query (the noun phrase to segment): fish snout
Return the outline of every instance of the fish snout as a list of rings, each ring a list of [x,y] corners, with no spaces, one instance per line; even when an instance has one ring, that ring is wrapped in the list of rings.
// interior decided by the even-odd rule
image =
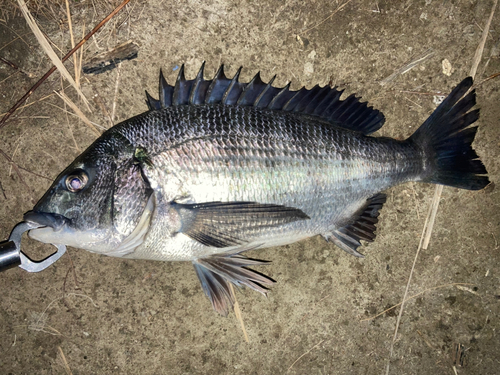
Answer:
[[[70,220],[64,216],[59,214],[33,211],[28,211],[24,216],[23,220],[26,222],[34,223],[38,225],[43,226],[49,227],[56,231],[60,230],[64,226],[69,223]]]

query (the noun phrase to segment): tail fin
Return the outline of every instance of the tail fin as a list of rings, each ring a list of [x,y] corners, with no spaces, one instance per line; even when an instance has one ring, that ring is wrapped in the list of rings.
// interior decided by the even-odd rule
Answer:
[[[477,131],[477,127],[468,127],[479,118],[479,109],[469,111],[476,103],[475,89],[466,95],[473,83],[472,77],[468,77],[463,80],[449,95],[413,135],[407,140],[418,145],[424,152],[432,172],[421,181],[445,185],[471,190],[479,190],[485,187],[489,182],[486,169],[471,146]]]

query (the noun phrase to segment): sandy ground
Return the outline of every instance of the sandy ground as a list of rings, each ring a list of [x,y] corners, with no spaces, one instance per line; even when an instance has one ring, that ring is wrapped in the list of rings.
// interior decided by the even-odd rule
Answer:
[[[236,316],[220,317],[211,309],[190,264],[115,259],[71,248],[57,264],[36,275],[15,268],[0,274],[0,367],[3,374],[202,374],[385,374],[389,363],[389,374],[498,374],[500,366],[500,251],[499,193],[495,186],[500,179],[500,77],[478,85],[477,94],[481,115],[475,147],[488,170],[492,184],[482,192],[444,188],[429,248],[419,253],[408,295],[414,297],[405,306],[391,357],[390,352],[399,308],[369,319],[402,300],[435,186],[411,183],[390,190],[380,219],[377,241],[362,248],[365,259],[354,258],[318,237],[288,246],[252,252],[251,256],[272,261],[263,271],[278,281],[267,299],[249,289],[237,294],[250,342],[246,344]],[[401,2],[352,0],[338,11],[341,1],[189,1],[181,5],[171,0],[133,1],[85,46],[84,60],[130,39],[140,45],[139,57],[106,74],[82,76],[82,89],[89,99],[92,112],[86,110],[70,87],[65,90],[91,121],[104,128],[145,111],[144,90],[156,93],[160,67],[172,83],[181,64],[185,63],[188,77],[194,77],[202,61],[206,61],[206,75],[213,75],[221,61],[230,75],[243,65],[242,82],[260,70],[265,81],[277,74],[277,86],[292,80],[294,88],[332,82],[345,88],[347,94],[357,93],[384,112],[387,122],[379,134],[404,139],[435,109],[435,93],[447,93],[470,71],[493,1],[412,0]],[[6,239],[13,227],[44,193],[54,177],[97,137],[52,91],[61,89],[60,75],[56,72],[0,132],[0,149],[16,161],[25,184],[1,155],[0,238]],[[25,73],[17,73],[8,66],[0,64],[1,113],[7,111],[51,65],[21,16],[0,20],[0,56],[17,64]],[[99,2],[71,2],[75,40],[108,14],[117,1]],[[71,48],[65,11],[53,5],[54,13],[44,7],[35,17],[55,46],[65,52]],[[475,82],[499,72],[500,14],[496,9]],[[385,87],[379,82],[429,49],[435,54]],[[34,257],[50,253],[52,247],[24,239],[23,249]],[[465,361],[453,359],[456,346],[461,345]],[[451,64],[451,76],[442,72],[445,59]]]

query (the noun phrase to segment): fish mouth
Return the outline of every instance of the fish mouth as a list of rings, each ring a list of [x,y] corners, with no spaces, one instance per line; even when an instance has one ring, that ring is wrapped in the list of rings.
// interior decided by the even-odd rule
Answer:
[[[69,224],[70,220],[64,216],[59,214],[33,211],[30,211],[25,214],[23,219],[24,221],[36,224],[40,226],[39,228],[50,228],[54,231],[60,231],[65,225]]]
[[[26,222],[35,224],[38,228],[32,229],[28,232],[28,236],[31,238],[44,243],[61,244],[68,244],[68,238],[71,238],[71,220],[60,214],[34,211],[30,211],[25,214],[23,219]]]

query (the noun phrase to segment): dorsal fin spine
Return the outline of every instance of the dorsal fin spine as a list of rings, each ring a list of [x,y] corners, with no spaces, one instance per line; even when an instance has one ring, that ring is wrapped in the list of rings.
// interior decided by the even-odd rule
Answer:
[[[191,92],[189,96],[189,104],[197,104],[197,100],[200,95],[200,88],[203,82],[204,82],[203,75],[204,77],[204,72],[205,62],[203,62],[201,67],[194,81],[193,86],[191,90]]]
[[[227,102],[232,91],[237,85],[240,74],[242,70],[242,67],[240,67],[232,79],[228,87],[223,95],[222,102],[221,100],[222,104],[231,104]]]
[[[260,76],[260,72],[258,72],[252,79],[244,88],[242,92],[237,101],[236,105],[252,105],[256,102],[253,96],[259,97],[257,96],[261,93],[257,91],[265,89],[265,84],[262,80]]]
[[[157,110],[161,109],[161,103],[160,101],[155,99],[149,94],[147,90],[145,91],[146,95],[146,102],[149,108],[149,110]]]
[[[346,118],[346,121],[351,121],[349,122],[355,123],[359,116],[363,114],[367,108],[366,103],[363,103],[359,102],[359,108],[353,110],[351,114]],[[361,99],[362,98],[357,98],[357,100]]]
[[[231,80],[224,75],[224,65],[220,66],[213,80],[204,80],[204,73],[205,61],[201,67],[195,79],[186,81],[185,74],[185,66],[181,65],[174,87],[167,83],[161,70],[159,82],[159,100],[155,99],[146,91],[146,102],[150,110],[159,110],[170,106],[214,104],[249,106],[291,112],[315,116],[338,126],[368,134],[380,129],[384,122],[383,114],[362,102],[352,94],[344,100],[339,100],[344,91],[334,87],[317,85],[308,90],[304,87],[297,91],[290,91],[290,82],[283,88],[272,87],[276,75],[267,83],[263,82],[259,72],[247,83],[240,83],[239,78],[242,70],[241,66]]]
[[[324,113],[332,103],[336,101],[340,96],[337,91],[335,86],[335,88],[331,89],[323,99],[321,103],[319,104],[318,105],[313,113],[313,115],[315,115],[319,117],[324,117],[323,115]]]
[[[182,104],[181,99],[182,101],[182,90],[186,81],[184,71],[184,64],[182,64],[174,87],[173,97],[172,101],[173,105],[178,105]]]
[[[304,95],[308,90],[303,86],[302,88],[295,92],[295,93],[282,108],[285,111],[293,111],[297,104],[297,103],[301,101],[298,99],[302,99]]]
[[[268,107],[271,109],[275,109],[278,110],[283,108],[284,107],[280,103],[285,96],[286,98],[286,94],[289,93],[289,89],[291,85],[291,82],[288,82],[286,86],[282,88],[278,94],[272,99]]]
[[[217,98],[215,90],[218,85],[223,84],[221,83],[227,80],[227,79],[224,73],[224,66],[225,65],[221,64],[214,78],[209,86],[207,90],[205,101],[205,104],[209,104],[212,103],[217,102]]]
[[[253,104],[253,106],[259,106],[259,103],[267,92],[272,88],[272,84],[274,81],[276,77],[276,75],[274,75],[271,79],[266,85],[266,86],[259,95],[258,95]]]
[[[162,70],[160,68],[159,87],[159,100],[161,108],[165,108],[171,105],[172,94],[171,92],[172,90],[172,86],[168,85],[168,84],[164,77]]]

